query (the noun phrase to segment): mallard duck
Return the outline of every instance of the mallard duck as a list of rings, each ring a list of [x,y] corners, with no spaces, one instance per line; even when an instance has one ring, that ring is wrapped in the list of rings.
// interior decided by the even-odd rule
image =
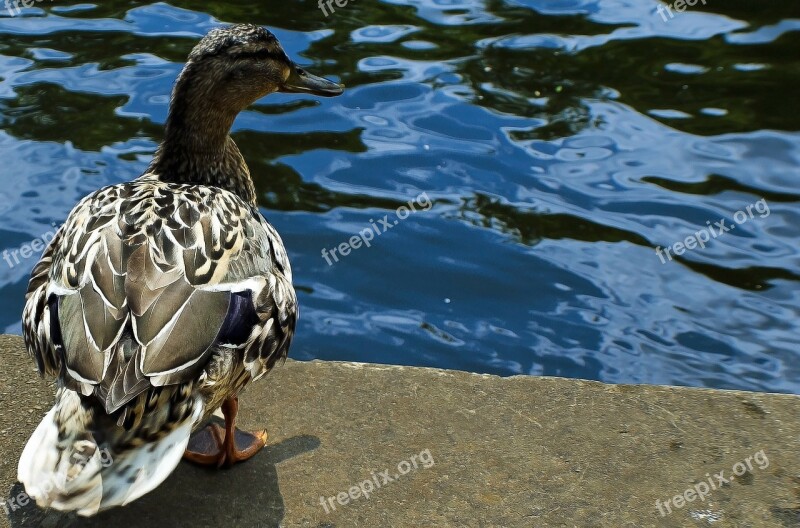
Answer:
[[[247,165],[229,133],[237,114],[261,97],[277,91],[332,96],[343,93],[339,84],[306,72],[289,59],[274,35],[255,25],[238,25],[212,30],[192,51],[174,87],[164,138],[145,174],[131,182],[106,187],[86,197],[74,208],[32,272],[23,317],[25,343],[42,374],[57,379],[56,403],[37,427],[21,455],[17,477],[38,505],[87,516],[135,500],[160,485],[184,457],[196,463],[220,467],[249,459],[266,444],[266,431],[250,433],[235,429],[239,392],[250,382],[261,378],[287,355],[299,314],[290,265],[280,236],[258,211],[255,189]],[[225,419],[225,427],[207,423],[219,408]]]

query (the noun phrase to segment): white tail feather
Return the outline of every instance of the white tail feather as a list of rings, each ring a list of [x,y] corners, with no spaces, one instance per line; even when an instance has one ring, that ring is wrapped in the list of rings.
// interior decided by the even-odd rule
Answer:
[[[18,468],[18,479],[25,487],[26,492],[40,507],[66,511],[74,511],[83,516],[91,516],[108,508],[125,505],[145,495],[163,482],[178,465],[187,446],[194,423],[202,413],[203,405],[198,401],[191,416],[158,442],[143,445],[135,449],[117,453],[110,453],[77,431],[76,440],[66,447],[58,444],[59,426],[57,421],[59,412],[71,395],[60,393],[59,401],[46,415],[33,434],[22,453]],[[76,413],[87,412],[78,406]],[[77,395],[72,393],[77,401]]]

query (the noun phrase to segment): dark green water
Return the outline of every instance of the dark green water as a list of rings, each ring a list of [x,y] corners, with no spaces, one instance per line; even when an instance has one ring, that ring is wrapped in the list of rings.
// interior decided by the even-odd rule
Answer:
[[[650,0],[512,0],[506,1],[354,0],[326,18],[314,2],[178,2],[151,4],[111,1],[96,5],[54,0],[39,2],[16,17],[0,9],[0,249],[9,251],[0,263],[0,329],[18,333],[27,276],[41,247],[32,243],[62,221],[76,201],[96,188],[136,177],[143,171],[161,136],[172,83],[195,40],[222,22],[253,22],[271,27],[292,57],[316,73],[339,79],[349,87],[343,97],[327,100],[287,95],[269,96],[239,117],[233,135],[251,166],[265,214],[282,233],[292,259],[302,312],[292,356],[432,366],[501,374],[544,374],[622,382],[643,382],[800,393],[799,271],[800,178],[800,4],[794,1],[711,0],[665,20]],[[384,218],[391,228],[329,266],[323,254]],[[656,252],[696,233],[709,239],[707,246],[660,258]],[[396,209],[417,197],[417,210],[400,221]],[[714,238],[709,230],[721,220],[730,230]]]

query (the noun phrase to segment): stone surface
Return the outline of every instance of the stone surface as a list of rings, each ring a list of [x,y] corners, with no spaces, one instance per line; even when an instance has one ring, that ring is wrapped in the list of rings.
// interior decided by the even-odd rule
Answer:
[[[439,370],[339,363],[291,361],[248,390],[242,397],[242,426],[253,428],[267,426],[271,435],[268,448],[251,461],[226,471],[210,471],[183,464],[160,488],[134,504],[85,521],[44,514],[30,505],[11,513],[14,526],[237,527],[400,527],[411,526],[496,527],[693,527],[800,527],[800,398],[794,396],[647,386],[626,386],[553,378],[527,377],[502,378]],[[52,401],[52,388],[38,378],[17,337],[2,336],[0,346],[0,482],[7,498],[20,492],[19,485],[11,492],[21,447]],[[660,514],[656,505],[701,484],[720,472],[726,481],[749,456],[752,469],[710,493],[679,508],[670,502],[671,513]],[[371,496],[347,497],[349,488],[372,480]],[[327,512],[319,499],[339,495],[345,504],[327,502]],[[409,468],[408,474],[384,484],[381,471],[391,477]]]

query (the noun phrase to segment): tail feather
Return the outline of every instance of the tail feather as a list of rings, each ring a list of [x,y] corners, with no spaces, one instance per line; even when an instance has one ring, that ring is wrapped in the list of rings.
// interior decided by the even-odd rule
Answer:
[[[157,435],[153,441],[142,441],[139,437],[130,442],[131,431],[126,431],[110,420],[100,421],[115,430],[92,430],[97,424],[93,416],[97,408],[88,406],[75,392],[61,388],[55,406],[48,412],[31,437],[21,456],[18,469],[18,480],[25,486],[26,492],[40,507],[66,511],[74,511],[83,516],[90,516],[109,508],[128,504],[156,488],[170,475],[180,461],[188,443],[193,426],[202,413],[203,405],[197,400],[186,402],[190,407],[187,413],[178,413],[183,419],[175,423],[165,424],[164,434]],[[97,439],[104,439],[102,445]]]
[[[104,472],[102,486],[103,492],[102,509],[129,504],[156,488],[170,475],[180,462],[188,444],[194,420],[190,418],[161,440],[126,453],[119,461],[114,460],[114,466],[119,465],[120,468]]]

